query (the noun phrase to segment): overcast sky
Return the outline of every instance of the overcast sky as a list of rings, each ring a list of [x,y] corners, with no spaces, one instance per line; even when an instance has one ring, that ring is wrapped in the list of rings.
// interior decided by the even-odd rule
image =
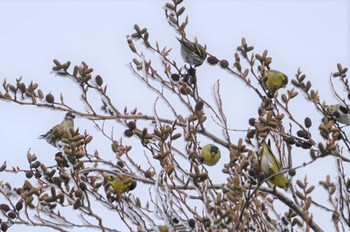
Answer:
[[[84,61],[94,68],[96,74],[100,74],[108,85],[108,90],[117,105],[122,108],[127,105],[130,109],[136,107],[141,111],[151,114],[156,96],[148,91],[142,83],[135,78],[128,66],[133,57],[126,42],[126,36],[134,32],[132,27],[136,23],[148,29],[152,43],[158,41],[160,45],[173,48],[171,58],[182,63],[175,31],[168,25],[164,15],[164,1],[2,1],[0,7],[0,78],[14,83],[16,78],[23,76],[23,81],[29,83],[31,79],[39,84],[44,93],[51,92],[58,98],[61,92],[69,102],[79,109],[84,110],[79,99],[80,93],[73,83],[51,74],[52,62],[54,58],[64,61],[70,60],[74,65]],[[326,99],[328,103],[336,103],[329,86],[329,74],[335,72],[337,62],[349,67],[350,48],[349,43],[350,2],[345,1],[213,1],[184,1],[189,19],[187,30],[188,39],[193,39],[196,35],[202,44],[206,44],[209,53],[228,60],[233,64],[235,48],[240,45],[241,38],[245,37],[248,43],[254,45],[256,53],[262,53],[266,48],[273,59],[272,68],[282,71],[292,79],[299,67],[313,83],[313,87],[319,90],[322,99]],[[43,161],[52,162],[55,149],[37,138],[63,119],[64,113],[27,106],[20,106],[0,101],[1,119],[3,123],[0,151],[0,163],[7,161],[9,166],[19,166],[26,168],[26,153],[29,148]],[[212,89],[218,78],[221,82],[225,113],[229,119],[229,128],[248,129],[247,118],[257,116],[258,98],[252,97],[253,92],[240,81],[223,71],[205,64],[198,71],[200,91],[209,102],[214,103]],[[315,118],[315,129],[321,116],[315,112],[309,103],[304,103],[302,94],[296,104],[292,104],[291,109],[296,111],[296,117],[301,121],[306,115]],[[308,174],[311,183],[314,176],[324,178],[329,167],[330,160],[325,159],[307,170],[298,172],[298,178]],[[97,149],[102,153],[113,157],[109,146],[98,147],[106,141],[97,135],[92,149]],[[97,134],[91,123],[82,119],[76,119],[76,125],[92,134]],[[299,165],[310,158],[307,151],[302,151],[293,158]],[[332,229],[330,220],[317,220],[323,216],[315,213],[315,218],[328,232]],[[208,168],[214,172],[221,170],[223,164],[229,161],[228,152],[225,151],[218,167]],[[234,143],[244,134],[232,134]],[[159,62],[159,58],[153,56],[154,63]],[[20,231],[20,227],[16,226],[13,231]],[[226,178],[218,176],[217,180]],[[209,141],[204,139],[203,144]]]

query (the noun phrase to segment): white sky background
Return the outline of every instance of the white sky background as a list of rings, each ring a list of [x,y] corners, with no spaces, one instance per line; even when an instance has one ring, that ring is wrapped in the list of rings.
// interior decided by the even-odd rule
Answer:
[[[22,75],[24,82],[36,81],[45,94],[51,91],[58,100],[61,92],[67,101],[83,111],[81,102],[76,100],[81,94],[71,81],[50,74],[54,57],[62,61],[70,60],[73,65],[84,61],[103,77],[115,104],[121,108],[127,105],[129,109],[136,107],[142,112],[151,114],[153,110],[153,103],[156,98],[130,71],[128,64],[134,57],[127,45],[126,35],[133,33],[133,27],[135,23],[148,28],[152,45],[157,40],[161,46],[172,47],[171,58],[182,63],[175,31],[170,27],[165,19],[163,7],[166,1],[0,1],[0,78],[15,83],[15,79]],[[328,103],[336,103],[329,86],[329,74],[336,71],[337,62],[348,67],[350,51],[349,40],[349,1],[343,1],[185,1],[186,13],[190,16],[187,31],[188,38],[198,37],[200,43],[206,44],[208,52],[220,58],[225,58],[233,64],[235,48],[240,45],[241,38],[245,37],[249,45],[254,45],[256,53],[261,54],[266,48],[273,59],[271,67],[287,74],[291,81],[299,67],[313,83],[313,88],[318,89],[322,99],[326,99]],[[52,163],[56,150],[38,137],[63,119],[64,113],[27,106],[20,106],[0,101],[1,119],[3,123],[0,150],[0,163],[7,161],[8,166],[19,166],[27,169],[26,151],[30,148],[42,161]],[[230,128],[241,129],[248,129],[248,118],[257,116],[258,97],[252,97],[254,93],[240,81],[219,68],[205,64],[197,70],[200,92],[209,102],[214,103],[212,91],[216,80],[220,80],[224,107]],[[91,151],[98,149],[102,157],[113,157],[110,146],[103,137],[98,135],[91,122],[77,118],[76,125],[82,130],[86,129],[96,138],[90,147]],[[299,95],[297,104],[291,104],[297,119],[303,120],[306,115],[314,119],[312,128],[317,129],[321,116],[317,114],[311,104],[303,102],[303,96]],[[296,174],[301,179],[306,173],[310,182],[317,184],[312,177],[325,178],[330,164],[334,166],[333,160],[325,159]],[[208,169],[211,176],[220,183],[226,176],[220,174],[221,166],[229,161],[228,152],[223,150],[219,166]],[[298,150],[292,157],[297,165],[309,159],[309,152]],[[317,220],[323,216],[314,211],[314,219],[327,231],[333,230],[330,220]],[[158,103],[158,112],[162,118],[172,114],[162,111],[163,103]],[[146,51],[147,56],[156,64],[160,59]],[[13,186],[20,185],[17,175],[11,178]],[[232,132],[233,143],[241,136],[246,136]],[[125,129],[118,126],[115,130],[120,134]],[[24,228],[17,226],[10,231],[19,231]],[[203,138],[203,145],[209,141]],[[216,131],[217,136],[221,135],[220,131]],[[320,199],[324,199],[324,195],[320,194]],[[137,43],[140,49],[145,48]],[[40,230],[29,227],[34,231]],[[43,231],[48,229],[38,228]],[[347,165],[346,171],[350,171]]]

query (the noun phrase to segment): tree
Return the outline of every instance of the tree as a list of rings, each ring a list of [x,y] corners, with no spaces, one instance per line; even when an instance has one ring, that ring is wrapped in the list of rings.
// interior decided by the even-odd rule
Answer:
[[[81,91],[83,101],[88,111],[78,110],[76,106],[69,105],[63,95],[59,99],[48,92],[44,94],[35,81],[28,84],[20,78],[14,83],[4,82],[0,97],[5,101],[25,105],[30,105],[72,113],[95,124],[106,138],[115,155],[115,160],[109,161],[88,145],[93,139],[89,132],[82,133],[77,129],[68,131],[64,139],[65,144],[55,155],[55,165],[49,165],[42,162],[29,150],[27,156],[29,168],[8,168],[5,163],[0,170],[17,174],[25,173],[28,179],[24,183],[14,186],[3,182],[1,193],[4,197],[1,208],[4,213],[1,226],[3,230],[12,224],[31,224],[49,227],[62,231],[81,226],[107,231],[119,229],[109,226],[97,210],[100,205],[105,206],[111,214],[116,214],[130,230],[200,230],[222,230],[229,229],[233,231],[258,230],[293,230],[301,227],[306,230],[323,231],[310,213],[311,207],[318,207],[328,212],[336,230],[344,230],[349,226],[349,179],[344,171],[349,159],[344,151],[349,148],[349,141],[342,125],[337,121],[341,115],[348,112],[346,102],[339,91],[334,91],[345,108],[331,112],[303,73],[299,69],[284,95],[281,90],[271,94],[264,84],[264,77],[272,62],[267,50],[260,54],[253,52],[254,48],[243,38],[236,51],[233,67],[225,60],[216,58],[209,49],[207,61],[214,69],[219,67],[227,71],[232,77],[240,79],[260,102],[257,115],[246,121],[244,135],[234,140],[227,116],[223,106],[227,100],[222,98],[219,80],[214,87],[214,104],[209,103],[212,99],[202,99],[199,83],[204,81],[200,74],[201,67],[191,68],[180,60],[176,62],[170,58],[171,51],[150,39],[148,29],[135,25],[135,31],[127,39],[129,46],[135,57],[130,65],[133,74],[150,90],[158,94],[159,99],[149,103],[154,109],[154,114],[148,115],[137,110],[119,109],[110,96],[101,76],[94,74],[94,70],[85,63],[71,67],[70,62],[54,61],[53,71],[65,81],[70,78]],[[286,191],[273,186],[267,181],[274,177],[262,172],[259,163],[261,156],[261,143],[268,138],[272,139],[276,153],[284,165],[283,173],[288,173],[290,185]],[[200,150],[202,137],[210,139],[221,148],[222,154],[230,155],[230,161],[222,166],[222,174],[226,180],[221,183],[214,182],[216,174],[200,162]],[[311,186],[306,178],[299,179],[293,178],[296,172],[318,162],[325,156],[332,157],[337,161],[338,176],[335,180],[329,176],[324,180],[320,178],[320,186]],[[315,128],[315,121],[307,117],[304,121],[298,121],[289,107],[297,96],[302,94],[324,116],[324,120]],[[166,19],[185,41],[188,20],[181,0],[166,4]],[[114,190],[108,177],[121,175],[126,184],[136,179],[138,185],[135,190],[124,193]],[[345,94],[350,93],[346,75],[347,69],[338,64],[338,71],[332,75],[345,87]],[[294,165],[293,154],[302,149],[310,154],[309,162],[301,166]],[[125,128],[124,139],[105,124],[116,121]],[[65,209],[85,217],[86,221],[79,224],[63,213]],[[314,191],[326,191],[329,196],[322,202],[313,201]],[[138,198],[141,186],[149,186],[146,198]],[[147,167],[140,165],[140,149],[145,153],[143,157],[149,161]],[[92,103],[97,94],[102,101],[102,109]],[[138,146],[128,144],[133,137],[139,140]],[[152,62],[146,54],[152,50]],[[171,115],[165,119],[166,111],[171,111]],[[275,208],[279,203],[283,205],[283,209]],[[162,62],[156,63],[159,56]],[[331,208],[326,202],[331,201]]]

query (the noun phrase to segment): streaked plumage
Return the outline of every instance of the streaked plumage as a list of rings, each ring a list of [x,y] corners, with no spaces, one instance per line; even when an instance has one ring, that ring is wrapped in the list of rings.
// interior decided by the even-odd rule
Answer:
[[[272,151],[270,145],[270,140],[268,145],[265,141],[264,143],[263,141],[262,148],[261,167],[262,171],[267,175],[269,176],[280,172],[283,170],[281,163],[276,157]],[[285,175],[282,173],[270,178],[269,180],[272,184],[282,188],[286,188],[288,186],[289,182]]]
[[[264,81],[265,87],[272,93],[270,94],[274,94],[278,89],[283,88],[287,85],[288,81],[288,77],[283,73],[275,70],[270,70],[265,73],[265,76]]]
[[[201,160],[203,164],[210,166],[214,166],[219,160],[221,156],[221,153],[218,147],[212,144],[208,144],[203,147],[202,147],[201,151],[200,160]]]
[[[74,129],[74,120],[75,116],[70,112],[68,112],[65,116],[64,120],[59,124],[55,126],[45,134],[42,135],[38,138],[42,139],[46,139],[48,143],[55,147],[59,147],[58,141],[59,142],[60,142],[62,138],[66,137],[68,132],[70,129]]]
[[[197,40],[194,42],[187,41],[180,39],[177,38],[181,45],[181,53],[185,61],[191,65],[193,65],[196,67],[201,65],[205,60],[207,56],[207,54],[206,50],[203,46],[199,44]]]

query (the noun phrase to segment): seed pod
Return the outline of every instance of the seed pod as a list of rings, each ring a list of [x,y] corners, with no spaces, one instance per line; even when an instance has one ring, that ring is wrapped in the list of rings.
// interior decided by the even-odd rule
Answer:
[[[78,200],[76,200],[73,206],[74,209],[79,209],[81,206],[81,202],[78,198]]]
[[[136,129],[136,125],[134,121],[129,121],[127,124],[130,130],[135,130]]]
[[[310,128],[312,126],[312,122],[310,118],[308,117],[307,116],[304,120],[304,123],[307,128]]]
[[[8,212],[10,209],[10,207],[6,204],[0,204],[0,207],[3,211]]]
[[[220,62],[220,66],[225,69],[228,68],[229,64],[229,62],[228,61],[224,59],[225,60],[221,60]]]
[[[95,78],[95,81],[98,86],[102,86],[103,82],[103,80],[101,76],[99,75],[98,74]]]
[[[188,70],[188,74],[193,77],[197,76],[196,75],[196,69],[192,67],[189,69]]]
[[[33,173],[32,171],[31,171],[27,171],[25,174],[26,178],[30,179],[31,177],[32,179]]]
[[[53,61],[55,65],[59,68],[61,67],[61,63],[56,59],[53,60]]]
[[[249,124],[250,126],[254,126],[255,125],[256,119],[254,118],[250,118],[249,120]]]
[[[79,189],[74,192],[76,193],[74,193],[77,198],[82,198],[83,195],[83,191]]]
[[[134,133],[133,132],[132,130],[128,129],[127,128],[124,132],[124,135],[127,137],[132,137]]]
[[[25,93],[26,89],[26,87],[24,83],[20,83],[19,82],[18,87],[22,92],[23,93]]]
[[[307,134],[306,133],[304,130],[298,130],[297,132],[297,136],[300,137],[305,138]]]
[[[153,174],[154,173],[150,170],[147,170],[144,174],[146,178],[152,178]]]
[[[296,172],[296,170],[294,169],[290,169],[288,172],[290,176],[295,176]]]
[[[180,89],[180,93],[184,95],[187,95],[191,93],[191,90],[189,88],[185,87],[181,87]]]
[[[16,203],[15,207],[17,211],[20,211],[23,207],[23,200],[21,199]]]
[[[0,227],[2,231],[5,231],[3,232],[7,231],[7,230],[9,227],[7,223],[6,222],[2,222]]]
[[[172,74],[171,77],[172,80],[175,81],[179,81],[180,77],[178,74]]]
[[[293,137],[288,137],[290,136],[284,138],[284,140],[285,142],[291,145],[295,144],[295,141]]]
[[[47,94],[45,98],[48,103],[54,103],[55,99],[53,95],[50,93],[48,94]]]
[[[87,189],[87,185],[85,183],[81,182],[79,185],[79,187],[82,191],[86,191]]]
[[[12,219],[15,219],[16,218],[16,214],[12,211],[10,211],[7,216]]]
[[[208,56],[207,60],[209,64],[216,65],[219,61],[216,57],[212,56]]]
[[[202,100],[200,100],[196,103],[195,107],[195,111],[201,111],[203,109],[204,103]]]
[[[188,222],[190,227],[193,228],[194,228],[196,223],[194,219],[190,219]]]

